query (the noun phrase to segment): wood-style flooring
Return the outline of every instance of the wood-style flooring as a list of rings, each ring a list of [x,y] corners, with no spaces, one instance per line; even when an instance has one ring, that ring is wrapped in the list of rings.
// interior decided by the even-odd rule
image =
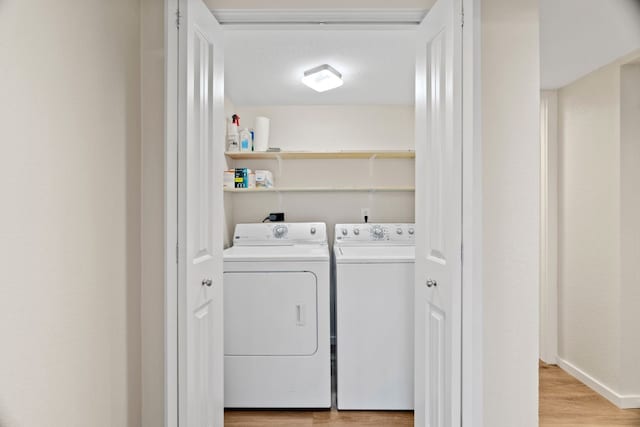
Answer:
[[[540,364],[540,400],[539,404],[540,422],[540,427],[548,427],[557,426],[562,427],[583,426],[594,427],[627,426],[640,426],[640,409],[628,410],[621,410],[604,398],[556,366]]]
[[[640,410],[620,410],[608,401],[557,367],[540,364],[540,427],[593,427],[640,426]],[[225,427],[304,427],[308,426],[339,427],[352,427],[356,426],[371,427],[408,427],[413,425],[413,412],[363,411],[340,411],[333,410],[301,411],[259,411],[229,410],[225,412]]]
[[[315,426],[330,427],[353,427],[357,426],[372,427],[413,427],[413,412],[403,411],[399,412],[375,411],[339,411],[333,409],[329,410],[297,411],[247,411],[229,410],[225,411],[225,427],[300,427]]]

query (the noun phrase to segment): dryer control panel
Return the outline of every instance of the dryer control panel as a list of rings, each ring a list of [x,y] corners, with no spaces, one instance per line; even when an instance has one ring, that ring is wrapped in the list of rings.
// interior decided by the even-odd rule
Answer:
[[[282,245],[305,244],[327,244],[326,223],[276,223],[237,224],[234,233],[234,245],[239,246],[261,246]]]
[[[343,244],[351,243],[360,245],[381,243],[390,244],[400,244],[411,245],[415,244],[415,224],[369,223],[364,224],[337,224],[335,230],[335,242]]]

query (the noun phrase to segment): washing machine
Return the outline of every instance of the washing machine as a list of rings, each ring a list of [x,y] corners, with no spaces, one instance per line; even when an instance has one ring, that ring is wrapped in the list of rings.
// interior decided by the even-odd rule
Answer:
[[[235,228],[232,247],[224,251],[224,336],[225,406],[229,408],[331,408],[330,309],[330,259],[327,241],[326,225],[322,223],[260,223],[256,224],[238,224]]]
[[[337,408],[343,410],[412,410],[414,406],[414,382],[413,378],[414,348],[414,291],[415,229],[413,224],[337,224],[335,231],[334,253],[336,296]]]

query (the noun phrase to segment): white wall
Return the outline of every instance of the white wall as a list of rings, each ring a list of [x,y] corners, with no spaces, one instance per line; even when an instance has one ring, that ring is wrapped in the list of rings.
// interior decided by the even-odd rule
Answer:
[[[100,2],[7,0],[0,3],[0,145],[0,242],[0,425],[10,427],[140,426],[140,239],[140,131],[139,2],[126,0]]]
[[[270,145],[289,151],[372,150],[413,150],[413,106],[271,106],[267,107],[235,107],[241,118],[241,127],[251,127],[256,116],[263,115],[271,119]],[[282,193],[245,193],[232,195],[233,223],[250,222],[259,222],[271,212],[285,211],[287,221],[326,221],[332,240],[335,223],[363,222],[360,208],[368,206],[371,210],[370,222],[414,222],[414,192],[402,192],[346,192]],[[234,167],[244,167],[273,170],[275,177],[275,186],[288,187],[367,187],[371,186],[404,187],[414,185],[414,159],[342,159],[338,160],[268,160],[234,161]]]
[[[640,83],[638,65],[622,66],[629,61],[627,56],[559,90],[559,258],[559,357],[561,366],[620,406],[640,406],[640,370],[636,364],[640,354],[637,326],[640,321],[640,293],[637,286],[640,275],[640,220],[640,200],[637,194],[640,165],[639,127]]]
[[[621,66],[621,210],[621,283],[620,308],[621,342],[621,372],[620,393],[624,395],[636,395],[635,407],[640,407],[640,370],[637,363],[640,359],[640,341],[639,336],[640,310],[640,194],[638,187],[640,180],[640,60],[633,64]]]
[[[539,232],[539,100],[540,96],[539,63],[538,0],[482,0],[481,5],[482,70],[483,218],[483,231],[484,343],[484,425],[488,427],[538,426],[538,350]]]
[[[146,427],[164,426],[164,322],[164,303],[165,299],[164,280],[164,138],[165,109],[164,96],[165,83],[164,66],[164,0],[141,0],[141,11],[142,125],[142,290],[141,308],[142,352],[142,425]]]
[[[236,106],[241,119],[241,127],[252,127],[255,117],[262,115],[271,118],[270,139],[270,146],[289,151],[295,150],[306,151],[357,150],[377,149],[408,150],[414,147],[413,127],[414,119],[414,106],[386,105],[324,105],[322,106],[262,106],[258,107]]]
[[[619,334],[618,322],[620,267],[620,197],[619,178],[620,168],[619,123],[619,97],[620,91],[619,66],[609,66],[585,77],[559,91],[559,294],[559,357],[612,387],[618,386]]]

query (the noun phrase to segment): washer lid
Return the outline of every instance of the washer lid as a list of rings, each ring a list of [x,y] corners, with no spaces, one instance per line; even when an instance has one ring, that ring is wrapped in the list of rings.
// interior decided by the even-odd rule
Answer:
[[[291,261],[325,261],[329,260],[329,253],[327,244],[316,244],[312,245],[267,246],[234,246],[224,251],[224,262],[254,261],[278,261],[282,262]]]
[[[385,246],[396,245],[415,245],[415,224],[409,223],[368,223],[364,224],[336,224],[335,229],[335,244],[360,246],[371,245],[381,245]]]
[[[335,245],[334,250],[337,263],[413,263],[415,260],[415,246],[384,246],[380,245],[372,246],[359,246]]]

